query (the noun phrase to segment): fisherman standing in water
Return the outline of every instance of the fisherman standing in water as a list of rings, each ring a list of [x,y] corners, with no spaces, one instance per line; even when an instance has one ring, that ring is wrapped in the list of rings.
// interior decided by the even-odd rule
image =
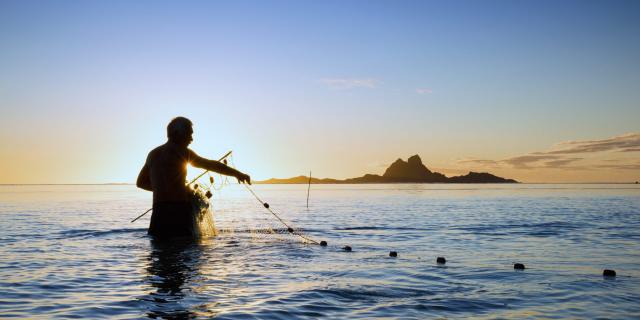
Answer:
[[[178,117],[171,120],[167,127],[168,142],[152,150],[148,155],[146,161],[137,178],[137,187],[153,192],[153,209],[148,234],[158,238],[166,238],[180,236],[192,236],[193,223],[191,198],[192,194],[185,182],[187,173],[187,164],[200,168],[237,178],[239,183],[250,183],[250,176],[220,162],[202,158],[187,147],[193,140],[192,136],[193,132],[192,123],[188,118]]]

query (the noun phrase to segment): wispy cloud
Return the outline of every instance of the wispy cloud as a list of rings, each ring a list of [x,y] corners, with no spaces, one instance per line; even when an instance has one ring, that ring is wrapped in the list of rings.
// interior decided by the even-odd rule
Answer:
[[[338,89],[365,88],[374,88],[378,85],[379,81],[373,78],[325,78],[318,80],[323,83],[331,88]]]
[[[463,159],[457,160],[457,163],[462,164],[477,165],[485,167],[495,167],[500,166],[500,161],[498,160],[483,159],[469,158],[465,158]]]
[[[596,165],[593,167],[605,169],[624,170],[640,170],[640,163],[630,163],[628,164],[604,164]]]
[[[592,160],[590,165],[584,164],[581,165],[577,163],[589,159],[597,154],[607,152],[640,152],[640,133],[627,133],[627,134],[616,136],[610,138],[595,140],[589,140],[567,141],[556,144],[547,151],[533,152],[526,154],[498,160],[469,158],[458,160],[460,164],[467,165],[498,168],[503,167],[509,167],[517,169],[571,169],[575,170],[598,169],[636,170],[640,168],[640,164],[634,162],[630,163],[626,160],[622,159],[609,159],[601,160],[595,163]],[[580,153],[584,157],[569,157]]]
[[[532,164],[540,162],[544,160],[552,160],[557,161],[560,156],[548,155],[540,153],[533,154],[518,156],[506,159],[499,161],[500,162],[509,165],[515,168],[524,169],[530,169]]]
[[[569,164],[574,164],[572,163],[585,159],[583,158],[566,158],[562,159],[558,159],[544,162],[543,166],[549,168],[564,168],[568,167]],[[575,169],[579,167],[573,166],[574,167],[571,167]]]
[[[420,94],[421,95],[425,95],[430,94],[434,91],[430,88],[418,88],[417,90],[416,88],[416,93]]]
[[[605,139],[595,140],[571,141],[562,142],[554,146],[554,150],[547,152],[549,154],[566,154],[587,153],[611,151],[635,152],[640,151],[640,133],[629,133],[626,134]]]

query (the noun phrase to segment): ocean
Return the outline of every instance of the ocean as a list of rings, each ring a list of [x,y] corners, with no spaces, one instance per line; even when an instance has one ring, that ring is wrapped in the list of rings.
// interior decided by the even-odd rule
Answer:
[[[130,185],[0,185],[0,318],[115,318],[119,319],[164,318],[271,319],[321,318],[344,319],[399,318],[403,319],[524,318],[640,319],[640,186],[625,184],[376,184],[370,185],[312,185],[307,209],[307,185],[258,185],[251,187],[281,218],[312,240],[329,242],[326,247],[311,244],[291,234],[241,185],[231,185],[213,193],[212,203],[218,236],[197,241],[154,242],[147,235],[148,215],[133,224],[129,221],[150,207],[151,195]],[[616,270],[616,277],[603,277],[603,269]],[[514,263],[525,264],[525,270],[514,270]],[[436,264],[436,257],[445,257],[446,264]],[[389,251],[397,251],[397,257],[389,257]]]

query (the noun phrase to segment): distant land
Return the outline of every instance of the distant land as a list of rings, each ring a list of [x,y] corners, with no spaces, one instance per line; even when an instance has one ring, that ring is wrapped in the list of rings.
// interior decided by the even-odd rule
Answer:
[[[460,176],[447,177],[443,174],[431,171],[423,164],[421,159],[417,154],[408,158],[406,162],[401,159],[398,159],[386,169],[382,176],[374,174],[366,174],[362,177],[350,178],[342,180],[328,178],[322,179],[314,178],[310,179],[312,184],[360,184],[389,183],[518,183],[516,180],[503,178],[487,173],[470,172],[466,175]],[[293,178],[283,179],[274,178],[262,181],[256,181],[257,184],[305,184],[309,183],[309,176],[298,176]]]

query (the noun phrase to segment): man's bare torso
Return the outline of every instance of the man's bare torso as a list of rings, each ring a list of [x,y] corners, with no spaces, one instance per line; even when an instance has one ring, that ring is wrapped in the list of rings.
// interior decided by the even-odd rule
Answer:
[[[186,186],[187,165],[190,160],[191,151],[187,148],[171,142],[167,142],[151,151],[148,156],[145,166],[147,167],[153,193],[153,203],[164,202],[189,201],[189,193]]]

